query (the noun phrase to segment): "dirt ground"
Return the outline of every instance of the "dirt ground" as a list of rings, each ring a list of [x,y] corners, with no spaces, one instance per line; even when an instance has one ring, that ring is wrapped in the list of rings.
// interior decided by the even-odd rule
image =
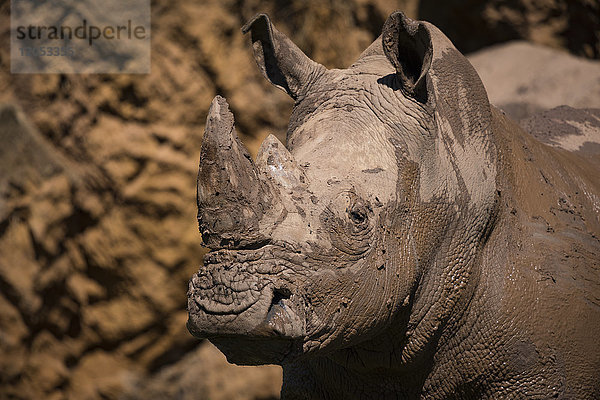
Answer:
[[[9,2],[0,3],[0,214],[0,399],[273,399],[279,397],[280,367],[239,367],[230,365],[211,344],[193,339],[185,329],[187,280],[200,265],[203,253],[196,224],[195,185],[200,144],[208,105],[217,93],[227,98],[235,115],[237,128],[253,155],[269,132],[283,139],[293,101],[264,81],[253,61],[248,40],[239,29],[256,12],[268,12],[279,29],[289,35],[306,53],[329,68],[349,66],[364,48],[376,38],[386,17],[395,9],[404,9],[408,15],[437,22],[464,52],[507,40],[523,39],[554,47],[549,49],[522,42],[486,49],[470,56],[489,91],[491,100],[516,118],[563,103],[578,107],[600,107],[600,61],[600,5],[593,1],[525,0],[448,2],[438,10],[427,0],[275,1],[156,1],[152,2],[152,72],[147,75],[19,75],[10,73],[9,46]],[[464,26],[473,23],[470,37],[463,34]]]

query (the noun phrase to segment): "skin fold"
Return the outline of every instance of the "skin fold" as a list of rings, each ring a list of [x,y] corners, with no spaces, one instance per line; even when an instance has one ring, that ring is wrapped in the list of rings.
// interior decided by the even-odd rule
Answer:
[[[257,15],[242,30],[249,34],[257,63],[266,79],[289,94],[295,101],[285,145],[269,135],[254,162],[237,136],[228,103],[218,95],[211,104],[201,151],[198,179],[198,222],[204,245],[211,249],[188,287],[189,331],[196,337],[209,339],[234,363],[247,365],[280,364],[284,370],[283,399],[499,399],[600,398],[600,191],[598,155],[548,146],[539,142],[489,104],[484,87],[472,66],[435,26],[395,13],[387,19],[381,35],[349,69],[330,70],[311,60],[271,24],[266,14]],[[590,137],[600,139],[600,126],[596,130]]]

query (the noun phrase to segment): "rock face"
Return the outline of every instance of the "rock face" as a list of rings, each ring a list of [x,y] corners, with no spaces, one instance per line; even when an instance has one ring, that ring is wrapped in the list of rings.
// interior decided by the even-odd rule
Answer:
[[[418,7],[419,17],[435,24],[455,43],[461,52],[471,52],[496,43],[519,39],[523,39],[554,47],[562,47],[577,55],[592,58],[600,58],[600,3],[593,0],[488,0],[453,0],[441,2],[433,0],[420,0]]]
[[[278,396],[281,379],[279,368],[267,367],[248,370],[228,365],[209,345],[195,340],[186,332],[185,289],[190,275],[196,271],[202,255],[196,223],[195,190],[199,146],[208,106],[215,93],[226,96],[236,117],[236,128],[254,156],[262,139],[270,132],[283,139],[292,103],[286,95],[270,87],[256,69],[247,40],[238,30],[253,14],[264,11],[312,57],[328,67],[347,67],[380,31],[385,18],[395,9],[406,9],[409,16],[429,19],[417,0],[332,2],[212,1],[197,2],[188,0],[174,2],[157,1],[152,4],[152,73],[148,75],[14,75],[9,73],[9,1],[0,6],[0,103],[17,104],[0,108],[0,398],[96,399],[131,398],[213,398],[262,399]],[[586,26],[578,23],[567,23],[573,32]],[[484,44],[498,40],[477,34]],[[217,377],[216,371],[222,371],[228,378]],[[447,14],[457,26],[455,13]]]

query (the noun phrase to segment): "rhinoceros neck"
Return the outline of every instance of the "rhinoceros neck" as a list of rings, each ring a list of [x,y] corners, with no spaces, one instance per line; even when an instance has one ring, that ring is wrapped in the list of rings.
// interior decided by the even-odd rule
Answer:
[[[511,355],[501,348],[510,339],[509,330],[515,322],[500,318],[490,300],[495,294],[488,292],[488,287],[499,284],[500,274],[484,275],[480,269],[455,306],[451,317],[436,327],[436,334],[422,335],[421,330],[428,332],[432,325],[427,318],[421,322],[422,327],[416,326],[412,337],[408,337],[402,327],[404,323],[400,322],[383,334],[352,348],[344,349],[330,355],[283,366],[284,384],[282,390],[282,400],[315,398],[329,399],[374,398],[443,399],[464,389],[466,393],[488,393],[491,384],[477,374],[484,371],[492,376],[502,376],[502,363],[490,358],[490,354],[501,360],[509,360]]]
[[[283,366],[284,376],[282,391],[282,400],[303,399],[359,399],[363,398],[376,399],[398,398],[409,399],[446,399],[456,388],[466,384],[459,369],[469,365],[469,361],[478,361],[486,359],[479,354],[458,354],[452,350],[465,349],[465,346],[456,346],[455,340],[451,340],[446,343],[437,343],[433,350],[409,363],[402,361],[402,334],[388,336],[396,339],[377,342],[381,337],[354,348],[342,350],[337,353]],[[459,334],[464,338],[462,330]]]
[[[464,284],[454,287],[455,291],[442,291],[440,282],[445,273],[443,268],[431,268],[431,272],[423,277],[423,290],[413,296],[410,313],[390,322],[387,330],[378,335],[350,348],[342,349],[324,356],[284,366],[284,385],[282,391],[282,399],[304,399],[311,398],[330,399],[353,398],[416,398],[441,399],[465,382],[458,369],[468,365],[472,355],[457,353],[455,349],[466,349],[477,348],[477,342],[469,339],[473,325],[482,326],[489,322],[477,313],[487,307],[485,294],[478,288],[482,276],[481,265],[481,256],[484,246],[479,246],[471,261],[463,265],[460,273],[464,278]],[[451,234],[440,247],[446,249],[455,246],[460,237]],[[450,265],[448,258],[439,255],[435,261],[439,266],[444,263]],[[430,302],[437,302],[451,296],[453,301],[441,302],[432,308]],[[485,318],[493,314],[485,311]]]

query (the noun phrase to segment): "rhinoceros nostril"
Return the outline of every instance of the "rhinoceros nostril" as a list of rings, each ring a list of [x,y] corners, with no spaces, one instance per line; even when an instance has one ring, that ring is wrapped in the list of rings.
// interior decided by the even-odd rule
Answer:
[[[286,288],[275,288],[273,291],[273,297],[271,303],[271,307],[277,304],[282,300],[290,298],[292,294],[290,290]]]
[[[274,334],[278,336],[290,337],[301,337],[304,333],[304,325],[293,308],[293,304],[287,301],[292,297],[292,292],[286,288],[274,288],[273,295],[264,323],[263,328],[267,330],[270,334]]]

